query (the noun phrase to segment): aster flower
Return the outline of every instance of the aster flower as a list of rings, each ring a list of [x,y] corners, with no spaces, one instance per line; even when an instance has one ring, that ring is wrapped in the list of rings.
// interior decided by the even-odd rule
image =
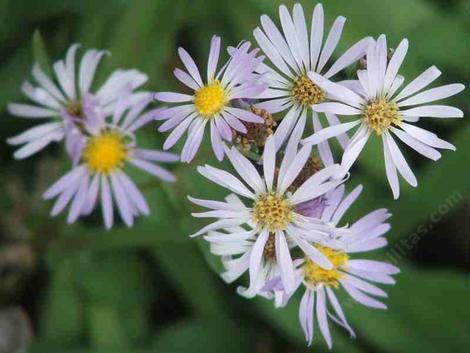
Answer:
[[[210,249],[213,254],[221,257],[222,263],[226,271],[220,275],[227,283],[232,283],[249,270],[252,251],[259,236],[254,223],[250,221],[244,225],[216,231],[211,231],[204,237],[210,244]],[[284,295],[283,291],[263,292],[262,288],[271,280],[280,276],[280,270],[276,258],[276,238],[272,232],[264,245],[261,263],[256,279],[246,288],[242,286],[238,287],[238,293],[248,299],[260,294],[268,299],[274,298],[277,306],[282,305]],[[325,154],[319,154],[327,157],[325,159],[313,156],[307,159],[303,167],[288,188],[288,192],[293,192],[311,177],[325,166],[332,165],[331,151]],[[295,209],[299,214],[319,220],[326,205],[324,195],[296,205]],[[287,147],[288,154],[292,154],[292,151],[296,150],[304,130],[306,116],[302,114],[292,134]],[[237,195],[231,194],[225,198],[226,202],[235,208],[245,209],[246,207]],[[330,244],[334,243],[329,236],[320,236],[315,239],[317,244]],[[287,245],[290,251],[297,251],[295,242],[287,238]],[[330,235],[339,231],[334,229],[328,229]]]
[[[254,29],[254,36],[259,46],[275,68],[264,64],[260,65],[257,72],[263,75],[263,79],[269,84],[269,88],[258,97],[265,100],[256,106],[265,109],[272,113],[287,111],[275,133],[276,141],[276,147],[279,148],[287,138],[294,127],[300,115],[316,105],[327,99],[327,95],[307,73],[312,72],[321,73],[326,77],[331,78],[348,66],[355,62],[365,54],[370,38],[362,39],[340,56],[337,61],[327,68],[330,59],[339,42],[345,22],[345,18],[341,16],[336,19],[325,41],[323,40],[324,24],[324,16],[322,4],[318,4],[314,9],[311,27],[311,32],[309,37],[304,11],[300,4],[296,4],[293,9],[292,17],[285,5],[279,6],[279,13],[282,29],[282,33],[267,15],[261,17],[261,27]],[[337,124],[339,119],[333,114],[325,114],[330,124]],[[343,147],[347,144],[347,136],[343,135],[338,140]],[[314,125],[319,125],[319,120],[317,114],[312,112]]]
[[[153,120],[155,110],[143,114],[144,110],[153,99],[149,93],[134,105],[130,93],[121,96],[114,111],[111,122],[107,122],[102,114],[89,114],[83,121],[83,128],[84,132],[80,139],[82,143],[75,150],[76,155],[71,157],[79,162],[73,166],[72,170],[63,176],[45,192],[43,198],[48,199],[57,198],[51,213],[52,217],[62,212],[66,206],[70,204],[67,221],[72,224],[81,216],[91,214],[99,198],[101,204],[105,226],[109,229],[113,224],[113,204],[116,206],[122,219],[127,226],[131,227],[135,217],[141,214],[149,215],[149,207],[144,197],[135,184],[126,174],[123,170],[124,166],[129,164],[149,173],[162,180],[170,182],[176,180],[172,174],[153,162],[174,162],[178,160],[178,155],[151,149],[138,148],[135,132],[144,125]]]
[[[352,254],[374,250],[385,246],[387,242],[384,236],[389,230],[391,226],[385,221],[391,216],[386,209],[378,209],[368,214],[348,227],[348,231],[341,234],[336,240],[344,244],[344,249],[336,249],[326,246],[318,247],[319,251],[334,265],[331,269],[323,269],[307,258],[296,260],[296,284],[297,288],[302,285],[305,289],[299,308],[299,319],[307,341],[311,345],[314,334],[314,322],[316,317],[321,333],[331,350],[332,342],[328,321],[329,318],[344,328],[354,337],[355,333],[348,323],[344,312],[334,291],[341,287],[349,294],[354,301],[366,306],[379,309],[386,309],[386,305],[373,296],[381,298],[387,297],[387,293],[370,282],[385,284],[396,284],[392,276],[400,271],[393,265],[384,262],[361,259],[351,259]],[[344,198],[344,185],[328,193],[326,205],[321,218],[325,222],[329,222],[337,226],[344,214],[355,201],[363,189],[360,185]],[[280,278],[276,278],[267,285],[264,290],[276,290],[278,294],[282,287]],[[283,305],[287,303],[289,295],[285,295]]]
[[[323,169],[309,178],[292,193],[288,190],[304,166],[310,155],[311,148],[306,146],[297,152],[297,144],[292,143],[287,148],[278,172],[276,172],[276,153],[274,137],[270,136],[267,140],[263,157],[263,176],[262,178],[252,163],[234,148],[230,149],[226,148],[226,153],[231,163],[244,182],[228,172],[206,165],[197,169],[201,174],[215,183],[249,200],[250,205],[246,206],[242,203],[231,203],[189,198],[193,203],[211,209],[211,211],[193,214],[194,217],[217,218],[215,222],[208,225],[191,236],[197,236],[213,231],[241,227],[246,224],[251,229],[245,232],[227,234],[209,238],[213,241],[228,241],[235,240],[251,244],[239,262],[240,269],[248,263],[250,279],[249,291],[257,287],[257,282],[263,263],[263,257],[270,245],[274,247],[275,260],[283,282],[288,291],[293,288],[294,283],[292,258],[289,249],[291,243],[300,249],[323,268],[331,268],[332,264],[310,243],[321,243],[333,235],[336,230],[324,224],[317,219],[300,215],[296,210],[297,205],[319,197],[343,182],[344,174],[338,164]]]
[[[156,120],[167,120],[158,130],[162,132],[174,129],[165,142],[164,149],[171,148],[188,130],[188,137],[182,150],[181,161],[189,163],[194,157],[202,141],[206,125],[209,124],[212,147],[217,159],[222,160],[224,156],[223,140],[232,141],[232,129],[244,133],[248,132],[242,121],[253,123],[262,123],[264,119],[251,112],[232,106],[231,102],[242,98],[249,99],[261,93],[266,87],[253,75],[253,71],[260,65],[264,57],[257,57],[258,50],[249,50],[250,42],[243,43],[233,54],[225,65],[217,73],[221,42],[220,37],[214,36],[211,41],[207,70],[207,76],[205,83],[193,59],[183,48],[179,48],[178,52],[187,72],[180,69],[175,69],[174,74],[176,78],[190,89],[194,93],[186,94],[167,92],[156,93],[154,98],[162,102],[182,104],[163,110],[155,116]]]
[[[348,116],[360,116],[357,120],[326,128],[305,139],[302,143],[315,144],[359,126],[347,147],[342,158],[342,166],[348,170],[356,160],[371,135],[376,135],[382,138],[387,178],[395,199],[399,197],[399,184],[397,170],[411,186],[417,186],[416,178],[392,136],[393,134],[404,143],[424,156],[436,161],[442,156],[437,149],[456,149],[453,145],[439,138],[433,133],[413,125],[420,117],[449,118],[463,118],[463,112],[455,107],[440,105],[430,105],[429,103],[453,96],[465,89],[463,84],[451,84],[422,90],[440,76],[441,72],[434,65],[401,89],[404,79],[398,73],[408,50],[408,40],[402,40],[388,63],[386,37],[383,35],[369,47],[367,54],[367,69],[357,71],[359,81],[349,83],[349,88],[344,85],[339,85],[315,73],[308,74],[324,90],[334,98],[335,102],[323,103],[314,107],[315,111]]]
[[[112,112],[115,103],[121,91],[128,86],[136,89],[147,81],[147,76],[136,70],[116,70],[95,93],[91,92],[91,88],[97,67],[102,57],[109,52],[94,49],[86,51],[81,61],[78,74],[76,75],[75,56],[80,45],[74,44],[69,49],[64,60],[59,60],[54,63],[54,70],[57,83],[46,75],[37,63],[33,65],[32,74],[38,86],[34,86],[26,80],[22,86],[22,92],[35,104],[26,104],[12,103],[8,105],[8,110],[12,115],[23,118],[40,119],[47,119],[47,122],[39,124],[16,136],[8,139],[7,142],[12,145],[23,145],[14,154],[15,158],[20,159],[26,158],[42,149],[52,142],[61,141],[67,133],[73,129],[75,124],[79,124],[86,114],[93,110],[97,110],[101,113],[108,114]],[[133,98],[135,101],[141,98],[143,94],[135,94]]]

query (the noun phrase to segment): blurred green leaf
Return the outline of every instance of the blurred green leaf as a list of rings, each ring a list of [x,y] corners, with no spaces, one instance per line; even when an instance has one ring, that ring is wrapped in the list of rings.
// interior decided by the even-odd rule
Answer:
[[[98,352],[120,351],[123,350],[130,345],[126,338],[128,338],[121,323],[121,319],[116,309],[105,305],[92,305],[88,310],[90,328],[91,332],[91,343],[93,348]]]
[[[216,276],[208,267],[201,257],[196,244],[189,242],[179,244],[165,243],[165,246],[158,246],[153,249],[153,253],[157,262],[163,270],[163,274],[172,282],[179,293],[180,293],[196,315],[203,316],[209,318],[226,317],[226,312],[219,288],[216,284]]]
[[[85,324],[83,300],[78,293],[74,281],[74,259],[69,260],[64,260],[59,267],[53,269],[50,286],[45,304],[42,308],[39,328],[39,332],[42,340],[51,344],[63,347],[80,343],[84,336],[85,332]]]
[[[52,76],[52,71],[51,62],[45,45],[44,40],[39,30],[37,28],[33,34],[32,41],[33,55],[35,62],[39,64],[40,68],[49,76]]]
[[[187,352],[200,353],[243,353],[254,352],[250,347],[243,331],[236,327],[233,327],[230,323],[225,321],[221,322],[213,321],[194,320],[167,327],[167,328],[160,332],[156,338],[152,352],[159,353],[183,353]]]

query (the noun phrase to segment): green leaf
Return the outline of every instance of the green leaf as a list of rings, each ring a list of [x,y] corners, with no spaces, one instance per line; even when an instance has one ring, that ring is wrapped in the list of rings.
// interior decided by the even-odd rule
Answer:
[[[217,322],[216,320],[209,321],[205,320],[193,320],[195,321],[186,322],[168,327],[159,333],[155,340],[155,343],[152,352],[179,353],[184,353],[188,352],[197,353],[236,353],[253,352],[253,348],[249,346],[249,342],[244,331],[237,327],[235,327],[228,321]]]
[[[105,305],[93,305],[88,309],[89,315],[89,321],[91,333],[91,346],[98,352],[106,352],[118,350],[118,351],[123,350],[127,347],[129,347],[129,342],[126,340],[127,336],[125,331],[122,326],[119,314],[115,308]]]
[[[194,313],[200,316],[215,318],[226,316],[226,312],[220,289],[216,284],[217,278],[204,261],[195,243],[189,241],[186,243],[177,244],[171,243],[164,243],[152,250],[153,255],[163,271],[164,276],[169,279],[191,308]]]
[[[76,287],[74,283],[74,269],[73,260],[66,260],[62,261],[61,266],[52,272],[51,281],[46,300],[45,305],[42,309],[41,314],[39,330],[41,339],[51,344],[61,346],[66,346],[72,344],[78,344],[84,336],[85,330],[85,319],[83,313],[84,309],[83,300],[79,295]]]
[[[36,29],[33,35],[32,39],[32,43],[33,55],[35,62],[39,64],[40,68],[48,75],[52,75],[51,63],[49,57],[44,41],[39,29]]]

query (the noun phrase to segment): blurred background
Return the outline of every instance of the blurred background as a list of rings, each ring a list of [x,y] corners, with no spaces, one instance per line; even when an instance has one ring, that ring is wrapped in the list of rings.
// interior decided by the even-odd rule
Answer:
[[[88,352],[139,353],[216,353],[327,352],[326,346],[318,333],[312,348],[307,348],[297,320],[298,297],[285,310],[276,310],[264,299],[246,300],[235,294],[236,285],[226,285],[219,279],[220,263],[209,254],[204,244],[186,236],[202,225],[189,217],[192,208],[184,196],[190,194],[203,198],[222,197],[224,191],[207,183],[195,171],[197,165],[207,162],[217,166],[207,145],[191,165],[176,165],[173,170],[179,177],[176,185],[161,184],[148,175],[134,173],[152,208],[151,217],[138,219],[135,228],[128,230],[119,223],[109,232],[103,230],[100,211],[72,226],[66,226],[65,217],[49,218],[50,202],[41,201],[41,193],[70,166],[60,144],[22,162],[12,160],[12,149],[3,143],[0,152],[0,353],[84,353]],[[347,300],[343,301],[347,317],[357,332],[357,340],[352,340],[333,324],[333,352],[363,353],[468,352],[470,341],[470,188],[469,184],[470,122],[466,119],[427,119],[419,125],[430,129],[457,146],[457,152],[444,151],[442,159],[435,164],[402,147],[419,180],[419,188],[415,190],[402,183],[402,197],[394,202],[385,179],[380,141],[371,142],[353,171],[349,189],[361,182],[367,186],[348,218],[352,220],[378,207],[388,207],[393,213],[389,247],[371,257],[395,263],[403,272],[397,276],[397,285],[389,289],[388,312],[369,309]],[[0,4],[0,137],[2,141],[30,126],[32,121],[10,117],[6,110],[8,101],[22,101],[19,84],[29,77],[32,64],[36,59],[47,65],[47,54],[52,62],[63,57],[70,44],[80,42],[83,48],[104,48],[113,53],[101,63],[96,86],[115,68],[139,68],[151,77],[145,89],[154,90],[180,89],[172,78],[173,67],[181,65],[175,54],[178,46],[184,46],[205,66],[211,34],[221,34],[224,45],[233,45],[243,39],[253,40],[251,34],[263,12],[272,16],[278,24],[277,9],[282,2],[277,0],[241,0],[235,1],[199,0],[106,0],[101,1],[81,0],[2,0]],[[409,80],[435,63],[443,72],[438,84],[470,81],[470,21],[470,0],[355,0],[324,0],[328,27],[339,14],[348,19],[338,53],[365,35],[387,34],[390,46],[396,46],[403,37],[410,38],[410,50],[401,73]],[[156,133],[156,124],[151,124],[137,137],[149,146],[160,149],[165,136]],[[470,97],[467,90],[447,102],[470,113]],[[315,1],[303,1],[309,22]]]

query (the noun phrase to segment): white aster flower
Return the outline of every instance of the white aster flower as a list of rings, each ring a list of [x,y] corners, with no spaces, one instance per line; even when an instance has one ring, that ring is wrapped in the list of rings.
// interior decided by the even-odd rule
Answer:
[[[267,246],[274,244],[275,259],[283,282],[288,291],[293,289],[294,281],[293,272],[294,268],[289,248],[289,242],[299,248],[316,263],[325,268],[331,268],[331,263],[311,243],[321,243],[328,240],[336,230],[324,224],[318,219],[301,215],[296,210],[296,206],[321,196],[344,181],[336,179],[339,175],[344,176],[343,169],[336,165],[325,168],[313,175],[292,193],[288,189],[301,171],[310,155],[311,148],[306,146],[297,152],[297,143],[288,146],[278,172],[276,174],[276,153],[274,137],[270,136],[267,140],[263,157],[263,178],[258,172],[253,164],[234,148],[225,150],[232,165],[243,179],[244,183],[228,172],[207,165],[197,169],[201,174],[210,180],[249,200],[249,205],[188,198],[194,203],[212,210],[211,211],[192,214],[196,217],[217,218],[215,222],[203,228],[192,236],[201,235],[212,231],[242,226],[246,224],[252,229],[241,233],[221,234],[219,238],[222,242],[224,238],[242,241],[255,237],[248,252],[243,259],[249,263],[250,284],[249,289],[259,287],[256,283],[259,277],[259,272],[263,266],[263,254]]]
[[[333,345],[328,322],[328,318],[345,328],[353,338],[355,334],[347,321],[344,312],[334,291],[341,287],[357,302],[366,306],[379,309],[386,309],[386,305],[372,296],[387,297],[386,292],[371,283],[390,284],[396,284],[392,276],[400,271],[393,265],[384,262],[361,259],[351,259],[352,254],[374,250],[385,246],[387,242],[384,236],[390,229],[390,225],[385,221],[391,216],[386,209],[378,209],[368,214],[348,227],[348,231],[341,234],[336,240],[345,244],[343,249],[335,249],[327,246],[317,247],[334,266],[330,269],[323,269],[307,258],[296,260],[296,287],[304,286],[305,290],[299,309],[299,320],[309,345],[313,342],[315,319],[317,321],[321,332],[330,349]],[[358,197],[362,190],[360,185],[344,198],[344,187],[343,185],[327,194],[327,205],[321,217],[323,221],[338,225],[345,213]],[[271,281],[264,289],[269,291],[276,290],[278,297],[282,287],[280,277]],[[283,306],[287,303],[289,295],[285,295]]]
[[[248,132],[242,121],[258,123],[264,123],[262,118],[248,111],[232,106],[232,101],[240,99],[249,99],[258,95],[266,88],[253,73],[265,57],[257,57],[258,50],[249,50],[250,42],[245,42],[236,50],[231,50],[231,56],[226,64],[217,73],[221,42],[220,37],[214,36],[212,39],[207,68],[207,79],[203,81],[200,72],[191,56],[182,47],[177,51],[187,71],[175,69],[174,74],[177,79],[195,93],[185,94],[169,92],[156,93],[154,98],[160,101],[170,103],[182,103],[182,104],[163,110],[155,116],[156,120],[167,120],[158,130],[162,132],[174,129],[165,142],[164,149],[171,148],[188,130],[188,137],[182,150],[181,161],[189,163],[194,157],[199,148],[203,138],[205,127],[209,123],[212,147],[217,159],[222,160],[224,156],[224,145],[223,140],[232,141],[232,129],[244,133]]]
[[[411,186],[417,186],[417,180],[392,136],[392,134],[422,155],[436,161],[442,156],[437,149],[456,149],[453,145],[439,138],[433,133],[413,125],[420,117],[449,118],[463,118],[463,112],[455,107],[440,105],[430,105],[429,103],[453,96],[465,89],[463,84],[450,84],[422,91],[442,73],[434,66],[424,72],[400,90],[405,78],[398,74],[408,49],[408,40],[402,40],[388,63],[387,60],[388,49],[385,35],[383,35],[369,47],[367,54],[367,69],[357,71],[359,81],[349,82],[348,87],[334,83],[314,72],[309,75],[324,90],[334,98],[335,102],[322,103],[314,107],[315,111],[348,116],[360,115],[358,120],[329,127],[317,132],[302,142],[308,144],[315,144],[359,126],[347,147],[342,158],[342,166],[348,170],[356,160],[371,135],[375,134],[382,137],[387,178],[395,199],[399,197],[399,184],[397,170]]]
[[[175,180],[175,176],[154,162],[177,162],[179,158],[176,154],[149,149],[138,148],[135,132],[143,126],[154,120],[155,110],[142,113],[152,100],[151,94],[147,94],[139,101],[133,104],[130,92],[119,97],[111,122],[106,121],[103,114],[89,114],[83,120],[83,132],[72,157],[78,164],[74,164],[73,169],[62,177],[45,192],[43,197],[47,199],[58,198],[51,212],[52,217],[58,214],[70,203],[67,223],[73,223],[81,216],[91,214],[99,198],[101,203],[104,221],[106,228],[111,228],[113,224],[113,203],[117,206],[120,215],[126,225],[132,227],[135,218],[141,214],[148,215],[150,211],[146,200],[135,184],[122,169],[128,164],[147,172],[162,180],[170,182]]]
[[[228,283],[232,283],[249,270],[252,251],[259,236],[255,229],[256,225],[249,221],[246,225],[215,231],[211,231],[204,237],[210,244],[210,249],[213,254],[219,256],[226,271],[220,275]],[[243,296],[249,298],[260,295],[270,299],[274,298],[277,306],[281,306],[284,296],[283,291],[266,292],[262,290],[267,283],[280,276],[280,269],[276,260],[275,234],[270,234],[264,246],[260,268],[256,278],[247,289],[242,286],[238,287],[238,293]],[[307,161],[299,174],[288,189],[293,191],[311,176],[322,168],[322,164],[326,166],[333,165],[332,153],[328,145],[319,144],[320,159],[312,157]],[[323,195],[295,206],[297,213],[309,217],[320,218],[326,206],[326,202]],[[299,120],[291,136],[287,149],[296,148],[304,130],[306,117],[304,113]],[[245,206],[238,196],[231,194],[225,198],[227,203],[245,210]],[[319,237],[316,242],[318,244],[331,245],[332,241],[330,237]],[[288,236],[287,245],[291,251],[297,246]]]
[[[279,12],[282,29],[282,33],[267,15],[261,17],[261,28],[255,28],[254,36],[259,46],[276,69],[264,64],[260,65],[257,71],[263,75],[263,80],[269,84],[269,88],[258,97],[266,100],[256,106],[267,110],[272,113],[288,110],[275,132],[276,143],[278,149],[287,138],[294,127],[300,115],[307,112],[311,107],[324,101],[327,97],[327,93],[319,87],[315,81],[308,76],[309,72],[322,73],[326,78],[331,78],[345,68],[355,62],[364,55],[371,38],[365,38],[359,41],[339,57],[337,61],[328,67],[329,62],[339,42],[346,19],[341,16],[336,19],[328,35],[324,41],[324,17],[323,8],[320,3],[314,8],[310,36],[309,35],[303,8],[300,4],[296,4],[293,9],[292,17],[285,5],[280,6]],[[336,115],[327,113],[326,117],[331,125],[339,123]],[[312,111],[315,132],[321,128],[317,114]],[[337,138],[343,147],[348,143],[347,135]]]
[[[47,119],[48,121],[32,128],[14,137],[8,139],[7,142],[12,145],[24,145],[15,152],[14,157],[18,159],[26,158],[42,149],[52,142],[61,141],[68,132],[74,130],[74,126],[80,123],[87,113],[96,110],[100,113],[108,114],[112,113],[114,105],[121,91],[127,87],[136,89],[147,81],[147,76],[136,70],[116,70],[96,92],[92,93],[91,88],[96,70],[101,58],[109,52],[94,49],[86,51],[80,63],[79,70],[76,76],[75,56],[79,45],[74,43],[69,49],[64,60],[59,60],[54,63],[54,68],[57,84],[44,73],[36,62],[33,67],[32,74],[38,86],[34,86],[26,80],[22,86],[22,91],[35,105],[27,104],[12,103],[8,105],[8,109],[11,114],[22,118]],[[141,98],[143,94],[135,94],[132,100],[136,101]]]

